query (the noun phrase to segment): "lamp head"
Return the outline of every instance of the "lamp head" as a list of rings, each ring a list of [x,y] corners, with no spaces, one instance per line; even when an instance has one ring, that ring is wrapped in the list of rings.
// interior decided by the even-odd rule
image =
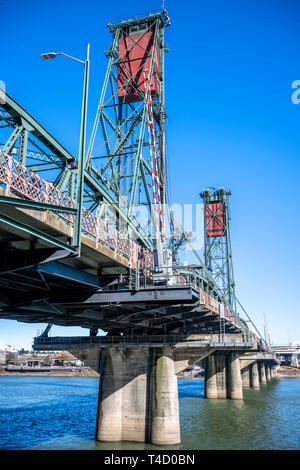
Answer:
[[[51,59],[55,58],[57,54],[58,53],[50,52],[49,53],[41,54],[41,56],[44,60]]]

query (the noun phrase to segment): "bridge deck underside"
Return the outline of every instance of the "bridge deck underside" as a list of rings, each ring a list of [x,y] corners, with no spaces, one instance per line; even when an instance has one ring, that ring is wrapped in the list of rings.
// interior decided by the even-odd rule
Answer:
[[[220,332],[220,319],[219,314],[200,304],[199,291],[188,285],[182,286],[155,287],[150,285],[136,290],[117,284],[120,274],[128,274],[128,260],[112,250],[95,242],[87,236],[82,235],[82,248],[80,258],[68,256],[65,250],[33,235],[30,231],[20,229],[19,224],[41,231],[66,243],[71,234],[69,226],[49,212],[17,208],[10,205],[0,203],[0,247],[1,251],[0,268],[0,318],[33,323],[51,323],[64,326],[79,326],[91,329],[100,329],[112,333],[129,332],[139,334],[180,333],[188,331],[215,333]],[[228,319],[223,319],[222,331],[233,333],[242,331]],[[16,222],[11,224],[2,221],[7,219]],[[0,187],[0,195],[5,191]]]
[[[210,311],[199,303],[199,293],[190,286],[161,287],[151,286],[137,290],[125,288],[116,290],[112,287],[103,289],[96,284],[100,282],[97,277],[63,265],[55,261],[47,264],[29,267],[0,276],[0,318],[12,319],[24,322],[33,322],[50,323],[66,326],[79,326],[113,332],[157,333],[195,331],[218,333],[220,328],[219,315]],[[233,333],[241,331],[235,326],[225,319],[225,331]]]

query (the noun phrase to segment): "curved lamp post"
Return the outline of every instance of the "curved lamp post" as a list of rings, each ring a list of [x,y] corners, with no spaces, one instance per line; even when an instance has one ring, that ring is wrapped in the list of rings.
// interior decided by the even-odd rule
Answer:
[[[85,150],[86,132],[87,110],[88,93],[89,71],[89,50],[90,46],[88,43],[87,48],[87,56],[85,61],[80,60],[62,52],[57,52],[59,53],[52,52],[41,54],[41,56],[44,60],[57,58],[55,56],[62,55],[85,65],[84,76],[83,93],[82,106],[81,119],[80,136],[78,157],[77,178],[76,201],[77,214],[76,217],[73,234],[73,246],[77,247],[77,256],[80,256],[82,219],[83,199],[84,175],[84,162]]]

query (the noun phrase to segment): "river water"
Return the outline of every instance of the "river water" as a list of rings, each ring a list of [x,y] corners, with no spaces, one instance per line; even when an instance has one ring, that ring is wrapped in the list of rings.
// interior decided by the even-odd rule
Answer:
[[[244,401],[232,400],[204,400],[204,379],[178,379],[181,433],[182,443],[172,449],[194,450],[211,449],[262,450],[300,450],[300,378],[274,378],[271,383],[262,386],[260,390],[244,389]],[[114,450],[163,449],[148,444],[126,443],[100,443],[94,441],[99,379],[89,378],[42,377],[7,377],[0,377],[0,449],[19,449]]]

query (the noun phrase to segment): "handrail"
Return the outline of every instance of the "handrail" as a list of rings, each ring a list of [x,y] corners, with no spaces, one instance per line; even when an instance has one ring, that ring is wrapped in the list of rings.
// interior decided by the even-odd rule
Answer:
[[[254,345],[253,338],[243,334],[214,334],[210,335],[204,334],[187,335],[151,335],[123,336],[90,336],[68,337],[38,337],[34,338],[34,346],[40,348],[53,345],[59,349],[62,347],[68,348],[87,347],[88,345],[112,347],[136,345],[153,347],[157,345],[175,346],[174,345],[180,343],[184,345],[196,345],[204,347],[210,345],[222,345],[229,344],[233,346],[243,345],[248,346],[251,344]],[[234,335],[234,342],[232,337]]]
[[[53,204],[68,208],[76,208],[76,202],[64,192],[59,190],[51,183],[43,179],[36,173],[24,166],[11,156],[0,150],[0,184],[5,185],[7,195],[12,193],[19,197],[42,203]],[[106,246],[129,259],[131,268],[135,268],[138,258],[138,254],[143,250],[140,246],[91,212],[83,207],[82,231],[100,243]],[[52,211],[67,223],[73,225],[75,220],[75,215],[56,211]],[[151,268],[151,254],[144,250],[144,261],[145,267]]]

